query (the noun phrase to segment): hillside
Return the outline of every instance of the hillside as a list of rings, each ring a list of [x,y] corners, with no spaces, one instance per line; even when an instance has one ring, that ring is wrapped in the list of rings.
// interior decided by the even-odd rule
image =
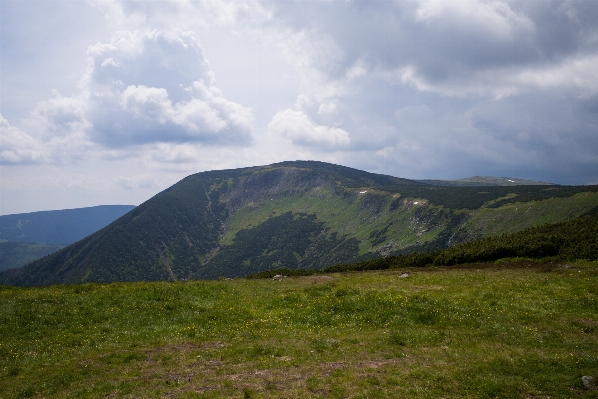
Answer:
[[[569,187],[565,186],[436,186],[394,177],[369,173],[350,168],[315,161],[297,161],[250,168],[204,172],[189,176],[136,208],[100,231],[43,259],[9,273],[0,274],[0,281],[8,284],[39,285],[62,283],[155,280],[212,279],[220,277],[238,277],[283,266],[291,269],[322,268],[336,264],[419,251],[430,251],[473,240],[521,230],[537,224],[570,220],[598,207],[598,186]]]
[[[0,271],[18,267],[52,253],[89,235],[101,229],[131,210],[135,206],[127,205],[106,205],[92,207],[50,211],[44,211],[0,216]]]
[[[15,242],[62,245],[71,244],[99,230],[125,214],[135,207],[131,205],[103,205],[91,207],[17,214],[0,216],[0,242]]]
[[[418,180],[420,182],[426,184],[445,186],[509,186],[532,185],[555,185],[553,184],[539,181],[508,177],[478,176],[475,176],[456,180],[434,180],[430,179]]]
[[[64,247],[64,245],[27,243],[13,242],[0,242],[0,271],[18,267],[30,262],[36,260],[54,252]]]

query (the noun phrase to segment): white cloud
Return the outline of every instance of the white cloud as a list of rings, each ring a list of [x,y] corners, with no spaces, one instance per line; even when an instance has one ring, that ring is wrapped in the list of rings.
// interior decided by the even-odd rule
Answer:
[[[200,155],[197,149],[193,146],[189,144],[158,143],[158,144],[153,145],[146,150],[146,158],[150,163],[159,164],[182,164],[195,162],[199,160]]]
[[[156,188],[157,184],[155,177],[147,174],[141,174],[143,175],[125,176],[117,176],[113,178],[113,181],[120,186],[127,189],[134,189],[145,188],[143,189]]]
[[[43,161],[43,151],[39,142],[21,130],[9,124],[7,120],[0,114],[0,163],[11,164],[18,164],[35,163]]]
[[[288,110],[278,112],[272,119],[268,126],[269,131],[274,134],[283,136],[289,139],[295,144],[303,146],[307,146],[329,148],[347,147],[350,143],[350,138],[349,133],[342,129],[338,128],[319,125],[315,125],[306,114],[301,111]]]
[[[115,29],[131,28],[138,29],[145,28],[149,26],[168,29],[174,26],[200,26],[219,25],[234,26],[238,28],[249,21],[256,23],[269,20],[272,16],[258,0],[239,0],[163,1],[157,2],[117,0],[113,1],[93,0],[89,2],[102,12],[103,12],[108,23]]]
[[[251,131],[253,127],[253,117],[251,109],[226,99],[214,83],[214,76],[205,57],[197,36],[193,32],[154,30],[116,32],[109,43],[99,43],[88,48],[88,67],[80,83],[81,93],[70,97],[63,96],[56,92],[52,98],[39,103],[25,124],[47,142],[67,137],[86,145],[94,142],[109,150],[115,148],[153,143],[173,143],[192,142],[214,145],[248,145],[251,141]]]
[[[320,104],[318,110],[318,114],[323,115],[335,115],[338,109],[338,101],[336,100],[332,100],[332,101],[325,103]]]
[[[215,80],[197,36],[191,32],[155,30],[130,32],[126,31],[117,32],[109,44],[99,44],[89,48],[90,66],[85,81],[91,96],[90,118],[94,126],[94,137],[105,146],[112,147],[158,142],[199,142],[214,145],[248,145],[251,140],[250,132],[253,126],[253,117],[251,109],[226,99],[214,84]]]
[[[87,95],[84,93],[76,96],[68,97],[62,95],[53,89],[53,97],[47,100],[39,102],[25,123],[27,130],[37,133],[44,141],[48,141],[58,136],[67,136],[71,134],[81,134],[87,132],[92,126],[91,122],[86,118],[86,114],[88,107]]]

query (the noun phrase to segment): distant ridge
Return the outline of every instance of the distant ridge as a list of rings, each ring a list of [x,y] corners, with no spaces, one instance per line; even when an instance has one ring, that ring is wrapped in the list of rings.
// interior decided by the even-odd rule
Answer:
[[[99,206],[60,210],[43,211],[0,216],[0,242],[14,242],[61,245],[71,244],[101,229],[133,209],[134,205],[101,205]]]
[[[533,185],[540,185],[553,186],[556,184],[539,181],[518,178],[504,177],[482,176],[475,176],[456,180],[440,180],[428,179],[416,180],[420,183],[441,186],[510,186]]]

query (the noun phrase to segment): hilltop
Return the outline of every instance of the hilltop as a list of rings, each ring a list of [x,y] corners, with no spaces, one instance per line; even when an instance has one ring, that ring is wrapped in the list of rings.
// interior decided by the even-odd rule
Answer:
[[[509,186],[441,186],[390,176],[370,173],[346,167],[316,161],[293,161],[258,167],[204,172],[189,176],[134,209],[118,220],[80,241],[25,267],[0,275],[0,281],[10,284],[29,285],[88,282],[212,279],[220,277],[240,277],[257,272],[284,267],[291,269],[320,269],[337,264],[366,260],[380,257],[438,250],[461,243],[523,230],[531,226],[574,219],[598,207],[598,186],[521,185]]]

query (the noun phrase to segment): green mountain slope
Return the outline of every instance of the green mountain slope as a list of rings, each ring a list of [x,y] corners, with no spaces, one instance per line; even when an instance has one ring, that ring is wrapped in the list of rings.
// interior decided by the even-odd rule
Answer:
[[[483,176],[475,176],[456,180],[432,180],[430,179],[418,180],[419,182],[427,184],[445,186],[508,186],[531,185],[552,185],[554,184],[539,181],[516,178],[503,177]]]
[[[96,281],[176,280],[198,278],[236,277],[280,267],[297,268],[322,268],[336,264],[370,259],[376,257],[439,249],[462,242],[526,228],[541,223],[569,220],[598,207],[598,187],[526,186],[459,187],[426,185],[419,182],[360,171],[350,168],[313,161],[295,161],[260,167],[199,173],[188,177],[139,206],[115,222],[96,233],[43,259],[11,272],[0,274],[0,283],[34,285]]]

